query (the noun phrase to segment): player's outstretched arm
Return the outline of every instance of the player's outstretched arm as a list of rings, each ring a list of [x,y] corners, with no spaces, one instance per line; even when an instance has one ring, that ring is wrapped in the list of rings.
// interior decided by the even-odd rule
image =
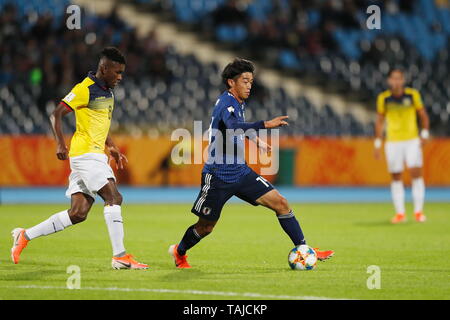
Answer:
[[[226,116],[224,116],[223,120],[227,129],[234,129],[232,130],[242,129],[243,131],[252,130],[250,129],[257,130],[264,129],[264,121],[251,122],[247,122],[238,120],[234,114],[234,112],[224,111],[227,113]]]
[[[128,160],[125,155],[121,153],[119,149],[115,144],[112,139],[110,135],[108,134],[105,144],[106,145],[110,155],[109,158],[109,162],[111,162],[113,158],[114,159],[116,163],[116,168],[119,169],[123,169],[124,167],[124,162],[128,162]]]
[[[56,155],[59,160],[64,160],[68,159],[68,149],[65,143],[62,128],[62,117],[71,112],[63,103],[60,103],[55,109],[50,116],[50,121],[52,129],[57,145]]]
[[[280,127],[289,125],[288,124],[287,121],[284,121],[290,117],[288,116],[278,116],[280,117],[272,118],[274,119],[268,121],[264,121],[264,125],[267,129]]]
[[[239,121],[234,114],[233,110],[227,109],[225,115],[223,119],[227,129],[234,129],[232,130],[241,129],[245,131],[252,129],[255,130],[275,128],[288,125],[288,124],[285,120],[290,117],[286,116],[280,116],[268,121],[263,121],[263,120],[255,122],[251,122]]]

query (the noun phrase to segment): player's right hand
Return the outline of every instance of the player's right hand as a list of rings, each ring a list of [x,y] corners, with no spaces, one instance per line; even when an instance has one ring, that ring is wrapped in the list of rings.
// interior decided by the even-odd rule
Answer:
[[[374,141],[374,145],[375,149],[374,152],[374,156],[376,160],[380,160],[381,159],[381,155],[382,139],[380,137],[376,137]]]
[[[288,125],[289,124],[285,121],[284,120],[289,118],[289,116],[280,116],[268,121],[266,121],[264,122],[265,128],[271,129],[269,128],[275,128]]]
[[[56,154],[58,159],[61,160],[67,160],[68,158],[68,149],[66,145],[64,144],[58,144]]]

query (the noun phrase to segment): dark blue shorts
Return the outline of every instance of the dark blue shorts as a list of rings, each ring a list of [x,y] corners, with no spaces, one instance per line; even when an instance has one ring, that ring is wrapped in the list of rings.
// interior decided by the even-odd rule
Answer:
[[[203,173],[202,178],[201,189],[191,211],[193,213],[202,218],[212,221],[217,221],[220,217],[221,211],[224,205],[232,196],[236,196],[241,199],[255,206],[257,206],[256,200],[268,192],[274,189],[273,185],[264,178],[258,175],[253,170],[248,174],[240,179],[242,180],[235,183],[227,183],[208,173]]]

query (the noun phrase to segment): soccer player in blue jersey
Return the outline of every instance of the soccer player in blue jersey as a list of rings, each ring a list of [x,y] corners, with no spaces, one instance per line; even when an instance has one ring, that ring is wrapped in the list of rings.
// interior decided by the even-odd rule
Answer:
[[[174,258],[176,267],[181,268],[190,268],[187,258],[186,252],[201,240],[212,232],[220,216],[223,206],[233,195],[253,205],[262,205],[274,211],[282,228],[290,238],[295,246],[306,244],[302,230],[287,200],[274,188],[272,184],[249,168],[239,150],[244,150],[244,140],[242,135],[227,135],[228,130],[256,131],[263,129],[277,128],[287,125],[287,116],[280,116],[268,121],[244,122],[245,100],[249,97],[253,81],[254,65],[249,61],[242,59],[236,59],[225,67],[222,73],[222,78],[227,90],[221,94],[213,110],[210,130],[209,159],[203,167],[201,189],[191,211],[198,216],[198,221],[187,229],[180,243],[170,246],[169,253]],[[331,257],[335,252],[331,251],[320,251],[316,249],[318,260],[325,260]],[[270,146],[266,144],[256,136],[246,135],[261,147],[270,150]],[[233,148],[227,148],[226,144],[232,142]]]

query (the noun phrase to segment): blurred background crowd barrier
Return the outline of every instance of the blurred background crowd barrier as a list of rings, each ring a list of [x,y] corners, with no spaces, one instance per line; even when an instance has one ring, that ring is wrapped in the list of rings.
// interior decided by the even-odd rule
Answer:
[[[373,141],[368,138],[352,138],[348,139],[332,138],[307,138],[283,137],[280,142],[279,171],[277,175],[265,176],[269,180],[279,185],[316,186],[320,185],[331,186],[376,186],[387,185],[390,180],[384,160],[375,160],[373,156]],[[114,170],[119,183],[137,186],[192,186],[200,184],[202,164],[174,164],[169,157],[175,142],[170,141],[170,137],[150,138],[135,138],[128,136],[115,136],[116,143],[127,156],[129,161],[124,170]],[[41,136],[17,136],[13,137],[0,137],[0,147],[3,152],[0,162],[2,173],[0,177],[0,184],[8,186],[46,186],[65,185],[70,171],[68,161],[58,161],[54,153],[55,143],[51,137]],[[447,172],[450,165],[450,139],[435,139],[425,146],[424,151],[425,160],[424,177],[429,185],[438,186],[450,186],[450,176]],[[263,164],[250,165],[257,171]],[[247,148],[247,155],[251,152]],[[406,175],[408,183],[410,177]]]

